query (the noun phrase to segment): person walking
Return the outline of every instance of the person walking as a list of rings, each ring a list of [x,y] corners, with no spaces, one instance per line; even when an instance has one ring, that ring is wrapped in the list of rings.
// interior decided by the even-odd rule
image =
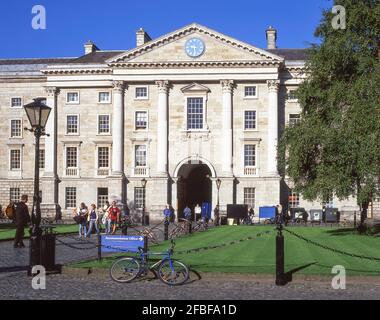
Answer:
[[[91,204],[90,209],[88,216],[89,226],[87,234],[87,237],[90,237],[93,227],[95,227],[97,234],[99,234],[98,221],[98,214],[96,210],[96,206],[95,204]]]
[[[114,202],[113,200],[112,205],[109,210],[109,214],[111,222],[112,232],[112,234],[115,234],[116,232],[117,225],[120,218],[120,214],[121,212],[119,208],[117,207],[116,202],[115,200]]]
[[[220,205],[216,205],[214,209],[214,224],[215,226],[219,226],[220,213],[219,206]]]
[[[30,222],[30,217],[28,208],[26,204],[28,200],[28,196],[24,194],[21,198],[21,201],[15,205],[15,216],[16,230],[14,242],[14,248],[21,248],[25,247],[24,242],[23,244],[24,230],[25,226]]]
[[[88,209],[86,205],[82,201],[79,208],[77,208],[76,213],[79,217],[78,221],[79,227],[79,237],[86,237],[87,233],[87,223]]]

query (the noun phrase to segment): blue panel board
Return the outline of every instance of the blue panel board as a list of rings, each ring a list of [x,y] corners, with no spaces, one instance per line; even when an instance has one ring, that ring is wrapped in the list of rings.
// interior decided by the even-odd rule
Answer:
[[[207,217],[205,218],[211,219],[211,203],[209,202],[203,202],[202,205],[201,209],[202,209],[201,213],[202,217]]]
[[[262,219],[268,219],[275,218],[276,216],[276,207],[260,207],[259,210],[259,218]]]
[[[111,235],[101,235],[102,252],[139,252],[139,247],[144,248],[144,236],[133,236]]]

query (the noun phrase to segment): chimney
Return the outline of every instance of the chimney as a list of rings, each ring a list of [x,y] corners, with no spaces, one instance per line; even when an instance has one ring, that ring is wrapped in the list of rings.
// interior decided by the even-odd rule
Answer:
[[[86,42],[84,46],[85,51],[85,55],[86,55],[93,52],[98,51],[99,49],[93,42],[89,40],[89,41]]]
[[[142,45],[152,40],[149,35],[145,32],[143,28],[140,28],[136,33],[136,45],[137,47]]]
[[[271,26],[266,30],[267,48],[268,49],[276,49],[277,47],[276,43],[277,37],[277,30]]]

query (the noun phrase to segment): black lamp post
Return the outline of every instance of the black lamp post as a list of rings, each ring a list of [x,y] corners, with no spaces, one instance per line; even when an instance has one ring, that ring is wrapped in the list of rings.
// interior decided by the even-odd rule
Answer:
[[[30,232],[30,265],[29,274],[33,266],[41,264],[40,250],[40,246],[42,231],[40,227],[41,217],[41,210],[40,206],[41,200],[39,193],[39,163],[40,141],[40,136],[47,135],[45,132],[45,128],[51,109],[44,102],[47,100],[44,98],[35,98],[33,102],[24,106],[24,108],[32,128],[30,129],[26,128],[24,129],[34,133],[35,137],[35,164],[34,187],[34,191],[32,213],[31,221],[32,225]]]
[[[145,207],[146,187],[147,181],[144,177],[141,181],[141,184],[143,188],[143,199],[142,216],[142,226],[146,225],[145,224]]]
[[[216,181],[217,191],[217,203],[219,209],[219,192],[222,181],[218,178]]]

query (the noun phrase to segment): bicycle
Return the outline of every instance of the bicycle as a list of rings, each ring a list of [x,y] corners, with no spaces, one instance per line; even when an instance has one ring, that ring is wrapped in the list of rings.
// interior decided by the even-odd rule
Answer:
[[[168,234],[169,239],[173,239],[182,235],[186,234],[188,232],[188,228],[187,230],[184,225],[180,224],[176,225],[175,223],[175,227],[174,229],[170,231],[169,236]]]
[[[151,271],[164,283],[171,286],[176,286],[184,284],[189,278],[189,268],[179,260],[171,259],[174,251],[175,244],[172,240],[171,247],[166,252],[156,253],[149,252],[145,253],[141,247],[138,248],[139,250],[138,256],[134,257],[126,257],[116,260],[112,265],[110,269],[110,275],[113,280],[120,283],[128,283],[139,277],[147,275],[148,271]],[[148,256],[162,256],[161,260],[149,266],[148,261]]]
[[[194,225],[193,231],[207,231],[208,229],[208,224],[202,219],[200,222],[199,220],[195,226]]]

